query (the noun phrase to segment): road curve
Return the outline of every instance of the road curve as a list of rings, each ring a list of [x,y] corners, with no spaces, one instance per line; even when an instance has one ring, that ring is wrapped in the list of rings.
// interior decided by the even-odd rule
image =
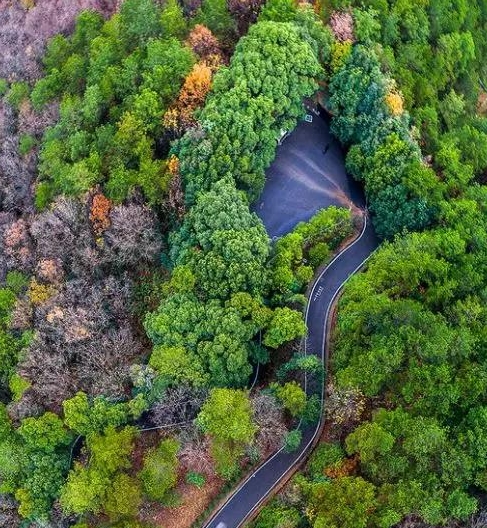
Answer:
[[[365,214],[363,227],[359,236],[333,259],[323,271],[316,277],[308,299],[305,316],[308,332],[305,342],[305,354],[316,354],[325,365],[326,353],[325,347],[327,322],[333,302],[348,279],[360,269],[379,244],[371,222]],[[301,428],[302,440],[298,449],[292,453],[286,453],[282,449],[278,451],[259,467],[238,486],[222,506],[204,526],[204,528],[241,528],[256,509],[265,501],[282,478],[299,460],[307,454],[320,429],[323,412],[321,418],[318,424]],[[321,389],[322,412],[324,397],[324,384]]]

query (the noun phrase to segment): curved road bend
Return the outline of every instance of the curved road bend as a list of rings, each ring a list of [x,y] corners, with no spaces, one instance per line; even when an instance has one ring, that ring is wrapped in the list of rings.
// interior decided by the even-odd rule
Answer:
[[[306,320],[308,331],[305,349],[307,354],[316,354],[324,364],[325,358],[326,323],[334,300],[347,280],[361,267],[378,245],[378,241],[370,221],[366,216],[364,226],[358,238],[334,258],[315,280],[308,301],[306,312]],[[264,502],[277,484],[290,468],[305,455],[319,431],[322,419],[319,423],[302,429],[303,437],[299,447],[294,453],[286,453],[281,449],[258,468],[238,487],[222,507],[206,524],[204,528],[238,528],[244,525],[250,514]],[[322,387],[322,401],[324,396],[324,387]]]

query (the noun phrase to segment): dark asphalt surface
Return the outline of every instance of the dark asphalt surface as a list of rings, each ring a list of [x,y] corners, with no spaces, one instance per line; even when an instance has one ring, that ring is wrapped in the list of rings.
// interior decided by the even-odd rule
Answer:
[[[310,113],[314,119],[312,123],[301,121],[291,135],[284,140],[282,145],[277,148],[276,158],[266,173],[266,182],[263,192],[252,208],[262,220],[271,237],[281,236],[292,230],[295,225],[301,221],[307,220],[320,209],[333,205],[348,207],[352,202],[360,208],[364,206],[363,193],[358,183],[346,174],[343,154],[339,143],[329,132],[329,118]],[[323,152],[327,143],[329,147],[325,155]]]
[[[278,153],[276,160],[269,170],[269,178],[263,194],[264,207],[255,209],[266,225],[271,236],[279,236],[291,230],[297,222],[309,218],[315,211],[328,205],[350,205],[350,199],[362,209],[365,204],[359,187],[348,179],[344,170],[340,147],[329,137],[327,122],[315,116],[313,123],[300,123],[292,135],[285,140]],[[335,258],[316,280],[311,292],[306,311],[308,334],[306,341],[306,354],[316,354],[324,363],[325,357],[326,325],[329,310],[334,299],[346,281],[364,262],[379,244],[371,222],[366,218],[364,228],[359,238]],[[293,454],[279,451],[249,476],[211,520],[206,524],[204,528],[237,528],[244,525],[248,517],[267,497],[286,472],[305,454],[319,430],[320,424],[302,429],[303,437],[299,448]],[[327,140],[333,143],[325,156],[322,151]],[[344,203],[341,198],[345,196],[348,202]]]

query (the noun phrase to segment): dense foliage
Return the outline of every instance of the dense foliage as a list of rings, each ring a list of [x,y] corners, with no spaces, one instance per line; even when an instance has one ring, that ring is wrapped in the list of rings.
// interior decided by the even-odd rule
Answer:
[[[6,412],[5,407],[2,403],[1,409],[0,473],[2,480],[2,491],[14,494],[19,504],[19,513],[22,517],[42,519],[46,519],[53,500],[58,496],[69,465],[69,451],[68,446],[72,440],[72,434],[65,428],[61,419],[53,413],[48,412],[36,418],[32,417],[23,419],[17,429],[14,428]]]
[[[275,143],[281,131],[294,128],[297,118],[302,115],[301,97],[314,93],[321,70],[310,44],[302,39],[297,27],[289,23],[262,22],[250,28],[249,34],[239,41],[229,68],[221,70],[215,80],[212,93],[199,117],[200,128],[186,135],[176,148],[181,160],[181,170],[186,183],[186,200],[193,201],[196,192],[207,189],[228,173],[238,187],[246,191],[252,200],[262,192],[264,181],[264,172],[274,157]],[[317,37],[326,41],[326,33]]]
[[[73,2],[52,25],[52,5],[31,46],[23,40],[44,3],[25,0],[0,14],[7,28],[0,68],[0,361],[0,524],[9,528],[24,526],[141,528],[164,507],[179,503],[178,491],[236,478],[243,467],[281,448],[292,452],[302,441],[296,423],[315,423],[320,411],[319,399],[307,396],[299,382],[306,372],[309,387],[322,388],[323,368],[315,357],[301,356],[297,342],[307,332],[300,312],[309,280],[356,228],[350,211],[329,207],[272,244],[261,222],[248,205],[259,196],[281,132],[292,129],[303,114],[302,99],[321,88],[320,98],[332,115],[332,130],[347,149],[346,169],[363,183],[377,233],[387,241],[369,263],[368,270],[351,281],[340,304],[333,342],[332,372],[327,409],[330,439],[316,450],[306,470],[281,497],[264,510],[256,526],[382,528],[463,521],[476,511],[487,488],[484,437],[487,404],[485,283],[487,255],[485,178],[487,167],[485,68],[487,9],[482,2],[438,0],[320,0],[308,7],[286,0],[188,0],[124,0],[114,16],[112,2]],[[245,390],[254,364],[271,362],[267,389]],[[70,35],[55,35],[47,44],[41,66],[32,63],[55,26],[67,30],[81,4],[100,8],[80,13]],[[12,21],[27,21],[10,42]]]
[[[184,36],[177,25],[162,24],[158,8],[149,0],[144,2],[125,2],[119,14],[106,22],[96,12],[85,12],[79,17],[74,34],[68,38],[57,36],[50,41],[44,60],[47,75],[37,82],[30,96],[35,108],[39,108],[54,97],[62,96],[59,122],[46,132],[41,150],[39,169],[43,181],[37,191],[37,204],[42,207],[51,194],[79,195],[98,183],[104,183],[108,197],[119,201],[125,199],[134,187],[140,187],[149,202],[161,202],[168,185],[164,164],[157,153],[157,141],[163,133],[161,116],[175,97],[196,59],[190,48],[183,45],[176,37]]]
[[[276,241],[273,252],[272,272],[271,276],[272,288],[276,292],[273,298],[274,302],[306,300],[299,295],[306,287],[318,267],[326,262],[344,239],[351,235],[353,228],[351,213],[345,209],[332,206],[319,212],[308,221],[298,224],[293,230]]]
[[[431,524],[441,524],[452,518],[464,519],[478,508],[473,488],[482,489],[484,469],[478,426],[484,403],[483,300],[485,285],[485,211],[487,195],[475,180],[487,168],[482,144],[485,140],[485,118],[475,114],[486,44],[482,34],[486,14],[479,2],[467,9],[465,2],[457,2],[452,12],[445,2],[430,1],[425,9],[374,4],[368,12],[380,22],[374,37],[382,46],[375,46],[380,61],[388,67],[397,80],[421,134],[421,145],[432,154],[432,167],[440,171],[440,179],[417,161],[415,170],[400,168],[410,154],[397,129],[370,153],[361,144],[350,149],[346,165],[364,178],[381,233],[394,234],[384,232],[376,198],[388,189],[380,175],[380,163],[400,171],[402,183],[422,192],[424,199],[434,206],[435,230],[409,235],[383,247],[371,261],[367,272],[351,281],[342,302],[338,320],[334,361],[338,389],[358,389],[367,397],[375,398],[373,415],[346,438],[347,453],[360,456],[360,473],[377,488],[364,526],[390,526],[409,514],[416,514]],[[360,54],[362,66],[368,55],[359,44],[336,77],[340,77]],[[380,208],[389,210],[385,218],[397,217],[398,208],[388,199]],[[355,14],[357,40],[365,40],[359,31],[361,15]],[[385,98],[394,114],[394,100]],[[368,122],[364,129],[375,129]],[[422,217],[416,212],[415,222]]]
[[[374,221],[378,234],[383,237],[390,237],[404,229],[413,230],[420,229],[431,223],[435,215],[436,179],[434,172],[422,162],[419,148],[412,138],[406,114],[388,106],[388,96],[394,93],[392,81],[381,72],[379,61],[365,46],[357,45],[331,80],[329,106],[334,115],[331,128],[343,142],[351,146],[347,156],[347,169],[356,178],[364,181],[370,209],[374,216]]]
[[[443,192],[456,195],[460,188],[476,177],[480,177],[487,167],[486,135],[485,122],[474,114],[483,100],[479,93],[485,73],[483,58],[487,49],[485,35],[486,11],[481,1],[471,5],[464,1],[452,3],[441,0],[432,0],[427,2],[395,2],[379,1],[363,2],[331,1],[333,7],[357,6],[349,11],[338,11],[330,21],[339,42],[333,50],[336,67],[330,85],[329,109],[335,114],[332,126],[338,137],[348,145],[352,145],[347,156],[347,167],[354,176],[364,181],[372,212],[375,216],[378,233],[385,237],[391,237],[405,228],[410,230],[422,229],[437,218],[439,201]],[[443,175],[445,186],[438,185],[428,160],[422,163],[417,141],[426,153],[433,154],[432,167]],[[414,130],[408,130],[410,120],[404,108],[411,111]]]
[[[487,196],[482,188],[465,191],[465,196],[445,206],[444,227],[425,233],[412,235],[385,246],[372,260],[367,273],[352,280],[342,302],[336,337],[337,341],[334,359],[337,383],[341,387],[357,386],[367,397],[381,396],[383,406],[394,405],[394,410],[377,410],[371,422],[361,426],[347,438],[347,451],[359,454],[364,474],[379,487],[378,493],[386,497],[389,518],[398,521],[405,513],[416,512],[431,523],[439,523],[452,516],[462,518],[475,509],[476,501],[468,494],[472,485],[483,487],[484,461],[479,452],[481,442],[477,432],[485,403],[484,347],[485,319],[483,304],[486,246],[485,206]],[[398,501],[402,486],[419,491]],[[403,459],[402,467],[396,464]],[[387,489],[386,496],[380,489]]]

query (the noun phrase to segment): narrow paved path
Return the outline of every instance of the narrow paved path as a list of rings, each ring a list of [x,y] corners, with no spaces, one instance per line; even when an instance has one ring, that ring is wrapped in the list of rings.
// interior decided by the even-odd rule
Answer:
[[[316,354],[324,364],[325,362],[326,325],[332,304],[344,284],[365,262],[377,246],[378,242],[371,224],[367,217],[363,229],[359,237],[333,260],[317,278],[311,291],[306,312],[306,321],[308,328],[308,336],[306,340],[306,354]],[[247,518],[265,500],[288,470],[306,454],[319,431],[321,424],[321,420],[317,425],[304,428],[302,441],[299,448],[294,453],[286,453],[281,450],[277,452],[245,480],[218,512],[205,526],[209,528],[237,528],[243,526]],[[322,387],[322,402],[324,395],[324,387]]]

